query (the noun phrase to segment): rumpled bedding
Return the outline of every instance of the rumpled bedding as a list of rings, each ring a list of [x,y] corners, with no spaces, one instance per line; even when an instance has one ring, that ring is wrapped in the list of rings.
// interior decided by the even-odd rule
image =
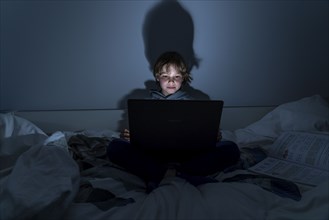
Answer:
[[[12,170],[2,183],[1,198],[1,219],[65,219],[69,220],[80,219],[91,219],[96,220],[109,219],[276,219],[272,216],[290,217],[286,219],[296,219],[294,215],[301,217],[306,216],[310,217],[309,213],[314,213],[320,220],[328,216],[328,182],[306,192],[299,201],[289,198],[285,198],[262,188],[256,184],[228,179],[242,173],[240,169],[218,175],[219,180],[227,179],[227,181],[206,184],[196,187],[177,177],[166,178],[161,182],[160,186],[149,194],[145,194],[145,184],[140,178],[111,165],[103,165],[80,170],[77,162],[73,160],[67,146],[63,145],[63,139],[59,141],[37,144],[28,149],[19,156]]]
[[[81,171],[93,168],[99,168],[103,166],[116,166],[107,159],[106,148],[112,139],[110,139],[103,137],[91,137],[81,134],[70,136],[68,143],[73,158],[79,166]],[[224,182],[246,182],[257,185],[280,196],[286,197],[297,200],[300,200],[301,196],[297,185],[292,182],[281,180],[271,177],[265,177],[261,175],[252,174],[241,174],[234,177],[220,180]],[[266,153],[261,147],[247,148],[241,148],[241,160],[235,165],[225,170],[224,172],[231,172],[235,170],[245,170],[254,165],[265,158],[266,158]],[[84,190],[85,193],[93,193],[89,187],[89,190]],[[93,194],[88,197],[94,196]]]
[[[6,140],[2,140],[0,159],[8,157],[12,158],[17,157],[13,167],[6,167],[6,173],[2,173],[1,178],[0,207],[1,219],[62,219],[65,211],[72,202],[79,188],[80,175],[78,167],[76,163],[69,154],[64,134],[58,133],[47,139],[38,135],[33,145],[27,148],[25,141],[20,142],[16,139],[17,145],[6,145]],[[11,147],[16,148],[16,151],[12,151]],[[1,171],[5,170],[3,168],[1,163]],[[19,140],[23,140],[22,136]],[[32,141],[27,137],[29,141]]]
[[[292,183],[275,179],[266,178],[250,173],[247,168],[261,160],[267,147],[272,143],[280,132],[287,130],[310,131],[329,131],[328,104],[318,96],[313,96],[280,106],[258,121],[243,129],[222,132],[223,138],[234,141],[238,144],[242,153],[241,160],[237,165],[225,171],[212,175],[219,182],[204,184],[196,187],[178,177],[169,177],[164,179],[159,186],[150,193],[146,195],[144,182],[138,177],[113,164],[105,158],[103,148],[116,133],[103,131],[101,133],[93,132],[76,133],[59,131],[49,137],[35,127],[28,126],[29,132],[15,128],[4,126],[5,131],[0,131],[1,136],[0,143],[0,220],[23,219],[62,219],[73,220],[90,219],[94,220],[117,219],[230,219],[270,220],[283,219],[329,219],[329,182],[327,181],[315,187],[306,187]],[[93,153],[88,155],[88,149]],[[12,117],[11,122],[16,121]]]

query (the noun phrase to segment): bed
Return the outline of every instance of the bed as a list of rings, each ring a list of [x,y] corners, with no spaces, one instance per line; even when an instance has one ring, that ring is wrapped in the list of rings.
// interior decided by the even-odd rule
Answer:
[[[282,132],[289,131],[320,132],[329,135],[329,106],[327,100],[317,94],[277,106],[255,121],[242,128],[221,130],[224,139],[235,141],[241,150],[241,160],[237,165],[228,170],[211,175],[219,182],[205,184],[195,187],[179,177],[169,177],[164,179],[159,186],[149,194],[145,193],[145,184],[140,178],[126,171],[106,158],[105,147],[112,139],[118,137],[118,132],[110,129],[98,129],[68,130],[60,128],[53,132],[46,132],[34,123],[14,112],[1,113],[0,120],[0,173],[0,216],[1,220],[18,219],[66,219],[70,220],[81,219],[103,220],[110,219],[208,219],[262,219],[266,220],[289,219],[320,219],[324,220],[329,218],[329,181],[327,180],[316,186],[309,186],[284,180],[280,189],[273,189],[273,179],[267,179],[261,176],[252,179],[236,177],[253,174],[248,168],[259,161],[253,152],[259,153],[271,145]]]

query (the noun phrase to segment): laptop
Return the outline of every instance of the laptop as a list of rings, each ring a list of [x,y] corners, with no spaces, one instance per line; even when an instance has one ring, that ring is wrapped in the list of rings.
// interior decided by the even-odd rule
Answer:
[[[177,161],[182,160],[181,155],[185,155],[185,158],[198,154],[216,146],[223,106],[223,100],[164,100],[142,99],[127,99],[130,141],[133,146],[145,151],[156,154],[161,157],[167,157],[167,159]]]

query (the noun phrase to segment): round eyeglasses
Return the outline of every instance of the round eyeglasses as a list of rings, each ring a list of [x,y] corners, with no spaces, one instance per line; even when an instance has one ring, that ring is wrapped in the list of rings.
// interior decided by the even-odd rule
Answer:
[[[179,82],[179,83],[183,81],[183,77],[180,75],[178,75],[171,77],[169,75],[163,74],[164,75],[160,75],[159,78],[161,81],[166,81],[171,82],[169,81],[175,82]]]

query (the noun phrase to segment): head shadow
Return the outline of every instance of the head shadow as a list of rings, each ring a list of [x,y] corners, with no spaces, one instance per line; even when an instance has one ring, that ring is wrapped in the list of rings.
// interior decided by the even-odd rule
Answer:
[[[157,58],[163,53],[167,51],[176,51],[183,57],[188,67],[189,73],[193,67],[199,67],[200,59],[196,57],[193,47],[194,35],[194,25],[192,17],[186,9],[176,0],[162,0],[147,13],[145,17],[142,29],[142,33],[144,44],[144,52],[149,64],[149,69],[152,71]]]
[[[201,59],[196,56],[193,46],[194,40],[194,25],[192,17],[188,11],[176,0],[162,0],[148,11],[145,17],[142,29],[142,34],[144,46],[144,53],[149,65],[150,72],[153,77],[153,68],[159,56],[165,52],[170,51],[177,51],[184,59],[188,68],[188,72],[191,73],[193,68],[198,68],[200,65]],[[127,112],[126,111],[127,107],[126,103],[128,99],[137,98],[150,98],[150,89],[160,89],[155,80],[148,80],[144,82],[145,88],[141,88],[135,89],[121,99],[118,104],[118,107],[125,110],[122,116],[122,120],[118,124],[118,129],[128,128]],[[193,99],[208,100],[210,99],[208,95],[201,91],[192,87],[190,84],[187,83],[182,86],[182,90],[186,91]]]

